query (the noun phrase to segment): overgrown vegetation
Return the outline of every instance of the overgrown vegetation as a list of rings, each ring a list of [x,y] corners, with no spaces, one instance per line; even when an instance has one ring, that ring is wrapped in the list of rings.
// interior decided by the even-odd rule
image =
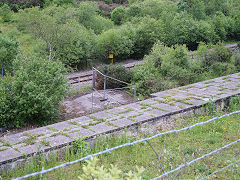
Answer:
[[[0,80],[2,99],[0,110],[1,121],[0,127],[12,123],[17,127],[33,121],[43,122],[54,117],[58,105],[65,93],[65,87],[62,72],[65,71],[62,64],[70,70],[82,69],[99,63],[103,64],[108,61],[109,54],[114,54],[114,62],[130,58],[138,59],[145,58],[144,66],[135,68],[133,73],[119,67],[101,67],[107,74],[124,81],[137,85],[138,94],[143,97],[155,92],[219,76],[240,71],[240,57],[239,52],[230,52],[218,42],[232,41],[236,42],[240,40],[240,6],[238,0],[215,0],[210,2],[206,0],[181,0],[177,1],[167,0],[105,0],[104,2],[88,1],[77,2],[72,0],[28,0],[18,1],[5,0],[0,2],[0,66],[3,70],[4,78]],[[15,68],[13,64],[17,56],[22,57],[28,57],[30,66],[26,61],[19,63],[19,68]],[[107,83],[107,87],[119,87],[119,84]],[[36,70],[31,65],[35,64],[40,69]],[[43,76],[44,72],[49,72],[50,76]],[[194,54],[188,50],[198,50]],[[51,66],[57,66],[59,70],[55,69]],[[191,53],[195,60],[189,57]],[[99,88],[103,88],[100,82]]]
[[[170,47],[168,47],[159,42],[154,45],[154,46],[150,54],[144,57],[144,64],[140,66],[135,67],[133,71],[133,76],[132,83],[137,85],[137,89],[140,96],[147,96],[154,92],[160,91],[201,81],[218,77],[237,72],[239,71],[239,51],[232,51],[224,47],[222,43],[218,43],[215,45],[207,45],[203,43],[200,44],[197,51],[193,52],[188,51],[185,45],[177,45]]]
[[[208,153],[229,143],[234,141],[239,138],[239,131],[240,115],[236,114],[207,124],[202,126],[198,126],[189,130],[181,132],[177,134],[171,134],[148,141],[158,153],[162,152],[161,161],[164,170],[168,171],[196,158]],[[75,179],[87,175],[96,177],[104,171],[109,175],[107,171],[112,169],[111,163],[118,167],[115,171],[122,171],[122,175],[130,171],[135,172],[136,166],[145,168],[143,172],[139,177],[143,179],[150,179],[163,173],[159,166],[159,163],[155,154],[151,148],[147,143],[141,143],[131,146],[122,148],[111,152],[111,153],[98,156],[99,161],[88,162],[84,162],[66,167],[43,175],[42,179],[64,179],[68,178]],[[68,149],[63,157],[58,159],[54,155],[50,155],[49,160],[45,162],[44,156],[32,158],[31,162],[26,164],[25,166],[14,171],[9,171],[6,173],[2,173],[2,178],[7,179],[42,170],[42,165],[46,169],[60,164],[64,162],[70,161],[83,157],[86,153],[91,154],[142,138],[146,136],[150,136],[150,134],[134,134],[128,133],[126,134],[109,136],[97,140],[91,151],[82,140],[77,141],[75,145],[83,151],[73,151]],[[193,164],[186,168],[179,174],[179,178],[189,179],[196,178],[201,178],[208,175],[217,170],[235,161],[239,158],[239,144],[236,144],[226,149]],[[198,114],[176,119],[173,127],[159,129],[160,132],[172,129],[178,129],[200,122],[205,121],[215,116],[219,116],[223,113],[239,110],[240,96],[232,98],[231,108],[223,112],[215,112],[212,103],[208,105],[205,110]],[[238,166],[235,165],[215,175],[214,178],[221,179],[227,177],[230,179],[237,179],[240,174]],[[173,179],[177,173],[168,176]],[[165,145],[163,150],[164,143]]]
[[[32,1],[15,1],[13,2],[5,0],[0,5],[0,14],[2,22],[1,27],[2,35],[10,38],[14,38],[21,42],[19,46],[25,46],[29,41],[36,42],[32,47],[27,53],[35,53],[42,56],[47,56],[51,59],[59,59],[67,66],[79,69],[86,67],[86,61],[94,62],[105,61],[109,54],[113,53],[116,60],[131,58],[138,59],[149,53],[154,44],[159,41],[168,46],[179,44],[185,44],[189,50],[196,50],[200,42],[211,43],[215,44],[219,41],[236,41],[240,40],[239,24],[239,5],[238,0],[215,0],[210,2],[205,0],[180,0],[176,2],[169,0],[159,0],[129,1],[129,6],[120,6],[110,9],[111,17],[106,16],[104,11],[110,11],[104,6],[94,2],[82,2],[78,5],[71,0],[59,1],[60,0]],[[105,0],[105,5],[115,3],[123,4],[128,2],[124,1],[109,1]],[[25,39],[26,36],[33,36],[29,40]],[[16,11],[15,13],[9,9]]]
[[[58,106],[60,102],[65,96],[67,92],[67,86],[65,76],[66,71],[62,63],[57,61],[51,61],[35,57],[26,58],[21,56],[16,59],[13,66],[14,71],[14,76],[7,75],[0,79],[0,99],[1,103],[0,108],[0,126],[3,127],[9,125],[13,125],[19,127],[24,125],[37,123],[38,124],[43,124],[47,122],[52,120],[57,115],[58,111]]]

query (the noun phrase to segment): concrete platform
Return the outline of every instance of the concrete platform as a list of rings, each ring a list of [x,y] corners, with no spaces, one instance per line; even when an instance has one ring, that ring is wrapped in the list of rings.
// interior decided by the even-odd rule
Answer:
[[[220,101],[240,94],[240,73],[230,75],[181,87],[165,91],[152,94],[152,98],[134,103],[94,113],[87,116],[84,116],[66,121],[35,129],[19,133],[6,136],[0,138],[0,168],[11,168],[15,166],[17,162],[24,161],[28,157],[40,152],[49,152],[58,150],[71,144],[75,139],[85,137],[87,141],[101,135],[121,131],[127,128],[136,127],[140,124],[149,123],[165,122],[166,118],[177,114],[187,112],[198,108],[210,102]]]

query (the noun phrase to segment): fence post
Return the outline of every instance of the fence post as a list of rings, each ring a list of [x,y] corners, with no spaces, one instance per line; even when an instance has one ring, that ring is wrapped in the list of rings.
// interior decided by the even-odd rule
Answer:
[[[92,67],[93,78],[92,79],[92,87],[95,88],[96,74],[96,72],[94,68]]]
[[[134,85],[134,103],[136,103],[136,85]]]
[[[103,100],[106,100],[106,75],[104,75],[104,95]]]
[[[92,107],[91,111],[93,114],[93,94],[94,88],[92,88],[92,98],[91,99],[92,103]]]
[[[80,92],[80,75],[78,78],[78,89]]]
[[[3,67],[1,68],[2,72],[2,79],[3,77]]]

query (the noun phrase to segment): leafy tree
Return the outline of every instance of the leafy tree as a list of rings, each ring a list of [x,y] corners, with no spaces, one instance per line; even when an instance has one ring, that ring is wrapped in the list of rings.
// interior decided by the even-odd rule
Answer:
[[[54,5],[54,4],[58,6],[59,6],[72,7],[70,6],[76,7],[77,3],[77,1],[75,0],[45,0],[44,7],[51,6],[49,5]]]
[[[150,17],[155,18],[157,19],[162,18],[167,14],[176,14],[178,9],[176,3],[172,1],[166,0],[160,0],[162,1],[156,0],[146,0],[142,2],[140,2],[140,6],[142,9],[145,15],[149,15]]]
[[[111,13],[111,18],[113,22],[117,25],[119,25],[123,23],[123,22],[126,18],[126,9],[122,6],[118,6],[120,7],[116,7]]]
[[[12,70],[12,64],[18,53],[18,46],[19,46],[18,42],[14,41],[4,37],[0,36],[0,68],[3,68],[4,72],[11,72]]]
[[[134,52],[133,57],[136,58],[141,58],[146,54],[148,54],[154,44],[157,40],[163,41],[164,37],[165,39],[164,24],[161,19],[157,20],[149,17],[144,17],[146,18],[141,18],[140,22],[136,23],[138,24],[136,28],[136,35],[134,47]]]
[[[63,62],[66,66],[81,68],[82,68],[83,65],[88,59],[93,57],[95,50],[96,38],[95,34],[91,31],[88,30],[83,26],[75,22],[67,23],[67,24],[63,26],[70,31],[67,33],[63,34],[62,39],[64,43],[60,46],[56,46],[57,50],[58,48],[58,53],[56,54],[56,58]]]
[[[119,59],[128,57],[132,54],[133,50],[134,41],[135,33],[134,28],[130,25],[124,25],[117,29],[111,29],[102,33],[103,34],[99,35],[97,42],[97,53],[99,57],[98,58],[103,60],[104,59],[108,58],[109,53],[110,54],[114,54],[115,58],[115,59]]]
[[[193,17],[200,20],[201,19],[205,19],[206,15],[205,10],[206,12],[205,7],[205,5],[203,1],[201,0],[179,0],[177,3],[179,11],[186,11],[191,14],[193,15]]]
[[[174,18],[170,23],[169,27],[166,30],[165,28],[166,38],[165,42],[169,45],[181,44],[185,44],[191,49],[196,49],[198,42],[197,43],[198,33],[198,23],[190,16],[185,12],[180,12],[182,13],[177,14]]]
[[[55,7],[51,7],[44,10],[45,11],[40,11],[38,7],[34,7],[36,8],[27,9],[23,11],[21,11],[18,20],[21,26],[22,26],[27,29],[29,29],[32,34],[36,37],[41,39],[45,42],[46,48],[48,51],[48,59],[52,61],[55,57],[58,51],[58,47],[62,46],[65,42],[66,39],[62,38],[65,34],[70,33],[70,28],[69,28],[61,23],[61,19],[58,19],[58,15],[63,12],[64,9]]]
[[[11,9],[12,10],[16,12],[21,9],[30,8],[36,6],[44,7],[43,6],[43,5],[45,1],[46,0],[2,0],[2,2],[0,2],[0,6],[2,4],[7,4]]]

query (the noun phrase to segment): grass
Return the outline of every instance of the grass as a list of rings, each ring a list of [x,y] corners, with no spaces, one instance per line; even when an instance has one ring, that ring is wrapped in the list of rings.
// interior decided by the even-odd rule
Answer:
[[[238,139],[239,139],[240,114],[236,114],[201,126],[198,126],[190,130],[178,133],[179,134],[171,134],[156,138],[149,141],[158,153],[163,152],[161,159],[161,162],[165,171],[168,171],[177,168],[178,166],[210,152]],[[118,168],[124,172],[128,172],[130,170],[134,171],[136,165],[140,167],[144,167],[143,179],[150,179],[159,175],[162,174],[158,164],[157,157],[147,143],[140,143],[129,147],[125,147],[104,155],[98,156],[100,160],[99,165],[109,167],[113,164],[118,166]],[[197,179],[206,176],[219,169],[239,159],[240,155],[240,142],[207,158],[196,162],[183,170],[178,178],[183,179]],[[50,156],[47,162],[43,160],[43,156],[38,159],[33,159],[23,167],[6,173],[2,173],[2,179],[8,179],[41,170],[42,165],[46,169],[60,164],[69,161],[80,158],[82,156],[73,153],[68,149],[63,157],[58,159],[54,156]],[[111,147],[146,137],[142,134],[135,134],[128,136],[125,133],[121,135],[113,135],[106,137],[102,137],[96,141],[95,146],[90,150],[89,154],[95,153]],[[42,179],[76,179],[82,172],[82,167],[87,163],[83,162],[51,172],[43,176]],[[178,129],[200,122],[205,121],[215,116],[223,114],[225,112],[219,112],[215,113],[204,113],[192,115],[183,118],[179,118],[174,121],[174,126],[163,130]],[[238,179],[240,175],[240,169],[235,165],[213,176],[214,180],[215,179]],[[240,97],[232,99],[232,108],[227,112],[232,111],[239,110]],[[169,175],[169,179],[173,179],[176,174]],[[164,142],[165,140],[165,147],[162,152]],[[210,105],[207,109],[213,107]],[[35,179],[39,179],[39,177],[35,177]]]

